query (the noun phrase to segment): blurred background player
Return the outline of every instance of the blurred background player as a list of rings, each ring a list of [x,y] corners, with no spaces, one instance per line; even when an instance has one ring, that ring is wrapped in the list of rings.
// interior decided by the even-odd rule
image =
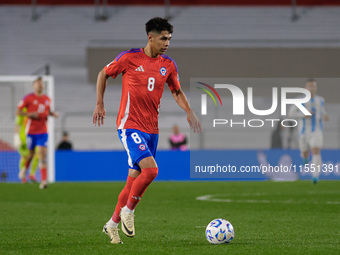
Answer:
[[[315,167],[315,171],[312,171],[312,179],[313,183],[317,183],[319,179],[319,175],[322,166],[321,149],[323,145],[323,122],[329,120],[327,113],[324,106],[325,102],[324,98],[316,94],[317,90],[317,83],[314,79],[310,79],[306,81],[305,88],[310,91],[311,95],[310,101],[304,104],[307,109],[312,115],[306,117],[294,104],[290,109],[289,115],[294,118],[299,119],[298,125],[299,129],[299,146],[303,160],[304,165],[309,163],[310,152],[312,153],[312,157],[311,164]]]
[[[64,131],[63,134],[62,140],[61,141],[57,147],[57,150],[72,150],[72,144],[69,140],[69,137],[68,132]]]
[[[282,132],[283,128],[284,128],[281,123],[281,120],[277,122],[277,125],[275,129],[272,133],[271,138],[271,148],[274,149],[283,149]]]
[[[185,95],[180,86],[176,63],[165,54],[169,46],[173,27],[165,18],[153,18],[146,23],[146,30],[148,42],[145,48],[132,49],[121,53],[110,63],[99,72],[97,80],[97,100],[95,109],[93,113],[93,124],[102,126],[106,113],[104,106],[104,96],[107,80],[110,76],[116,78],[118,74],[123,73],[122,94],[119,111],[117,118],[117,125],[119,137],[128,155],[129,172],[126,184],[119,195],[117,204],[113,215],[108,222],[104,225],[103,232],[110,236],[111,243],[122,243],[118,233],[118,223],[122,221],[121,228],[125,235],[131,237],[135,236],[134,217],[134,210],[147,188],[156,177],[158,173],[158,167],[155,158],[158,141],[158,119],[160,100],[163,94],[164,84],[167,83],[176,102],[187,114],[187,120],[195,133],[201,132],[201,124],[189,104]]]
[[[34,156],[36,146],[39,160],[39,165],[41,176],[41,181],[40,188],[43,189],[47,187],[47,163],[46,159],[47,149],[48,136],[47,129],[47,124],[48,116],[58,117],[58,114],[54,112],[51,112],[50,107],[51,100],[47,95],[43,94],[44,90],[44,84],[41,77],[38,77],[33,83],[33,88],[34,92],[25,96],[18,106],[17,111],[17,115],[22,116],[28,116],[28,121],[26,125],[26,141],[29,152],[27,159],[24,165],[20,170],[19,174],[19,178],[22,179],[26,176],[26,173]],[[26,107],[27,111],[22,110]]]
[[[187,144],[187,138],[185,134],[181,133],[178,125],[174,125],[173,128],[173,133],[170,135],[169,140],[170,145],[172,150],[179,150],[184,151],[188,149]]]
[[[14,134],[14,145],[15,147],[18,151],[20,155],[19,168],[19,170],[23,168],[24,167],[28,157],[29,153],[26,142],[26,135],[25,130],[28,119],[26,116],[24,116],[16,115],[16,119],[15,122],[16,124]],[[33,182],[37,182],[35,175],[38,165],[38,155],[35,153],[31,163],[29,177],[28,179]],[[28,182],[27,181],[26,176],[20,180],[24,183]],[[25,112],[28,110],[24,107],[23,112]]]

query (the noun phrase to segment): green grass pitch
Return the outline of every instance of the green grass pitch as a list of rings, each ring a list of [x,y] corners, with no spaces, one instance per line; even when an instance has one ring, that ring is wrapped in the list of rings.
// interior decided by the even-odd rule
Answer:
[[[124,184],[120,182],[92,183],[58,183],[50,185],[47,190],[39,190],[37,184],[0,184],[0,254],[125,254],[277,254],[340,254],[340,181],[322,181],[315,186],[308,181],[288,182],[158,182],[152,183],[136,210],[135,216],[136,236],[130,239],[120,232],[124,245],[111,245],[108,237],[102,231],[102,227],[112,214],[118,195]],[[235,231],[235,239],[228,245],[210,245],[205,238],[205,226],[215,218],[225,218],[233,224]],[[196,200],[197,196],[206,200]]]

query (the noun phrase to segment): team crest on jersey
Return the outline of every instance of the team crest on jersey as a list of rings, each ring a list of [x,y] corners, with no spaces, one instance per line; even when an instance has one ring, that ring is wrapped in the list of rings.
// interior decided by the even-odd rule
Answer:
[[[46,100],[45,102],[45,106],[46,104],[48,107],[49,103],[49,100]]]
[[[38,104],[38,101],[36,100],[35,99],[33,103],[35,104]]]
[[[140,144],[139,146],[139,150],[144,151],[146,150],[146,146],[144,144]]]
[[[160,68],[160,72],[162,76],[165,76],[167,72],[166,68],[165,67],[161,67],[163,68]]]

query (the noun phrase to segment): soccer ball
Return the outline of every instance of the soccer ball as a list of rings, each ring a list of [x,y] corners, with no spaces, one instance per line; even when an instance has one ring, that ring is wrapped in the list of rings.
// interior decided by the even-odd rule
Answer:
[[[207,227],[205,232],[207,240],[212,244],[215,244],[228,243],[232,241],[234,237],[234,229],[231,223],[224,219],[220,218],[214,220],[209,223]]]

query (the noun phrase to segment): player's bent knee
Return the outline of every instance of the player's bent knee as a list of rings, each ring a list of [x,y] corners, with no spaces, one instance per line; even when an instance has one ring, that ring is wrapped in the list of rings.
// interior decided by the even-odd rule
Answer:
[[[148,168],[156,168],[158,167],[156,162],[153,156],[149,156],[149,157],[144,158],[139,162],[139,166],[141,169]]]
[[[152,168],[151,173],[152,178],[155,179],[157,177],[158,173],[158,168]]]
[[[151,183],[157,176],[158,174],[158,168],[144,168],[146,169],[142,169],[142,172]]]
[[[133,178],[137,178],[141,173],[140,171],[133,169],[129,169],[128,177],[129,176]]]

